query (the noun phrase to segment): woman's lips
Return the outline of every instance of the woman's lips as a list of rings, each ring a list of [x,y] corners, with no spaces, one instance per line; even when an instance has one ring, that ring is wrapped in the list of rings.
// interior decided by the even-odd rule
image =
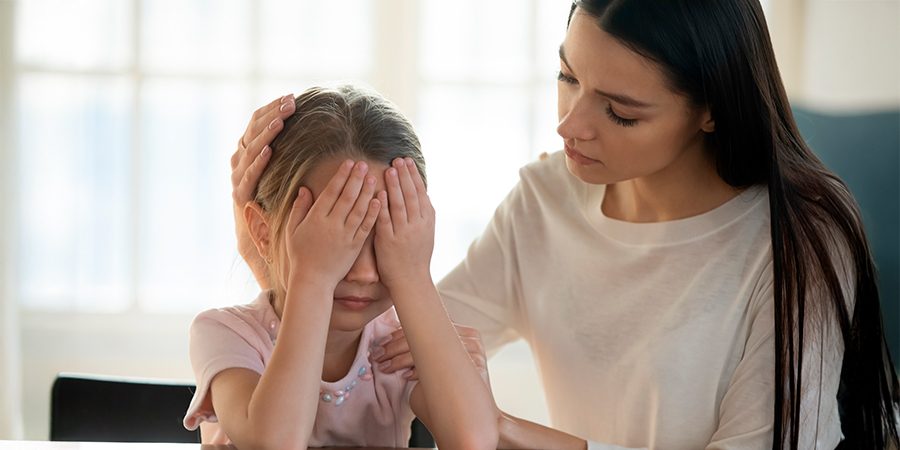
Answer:
[[[593,164],[601,162],[600,161],[587,157],[567,145],[565,147],[565,153],[569,158],[582,165],[588,165]]]
[[[344,308],[350,310],[356,311],[364,309],[374,302],[374,300],[370,298],[366,297],[362,297],[346,296],[347,297],[335,298],[334,297],[334,301]]]

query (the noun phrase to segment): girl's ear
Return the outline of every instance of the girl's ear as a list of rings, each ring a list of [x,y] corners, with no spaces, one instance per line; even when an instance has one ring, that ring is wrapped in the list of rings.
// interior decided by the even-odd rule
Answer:
[[[703,108],[701,115],[701,128],[704,132],[709,133],[713,133],[715,130],[715,122],[711,114],[711,109],[709,105]]]
[[[256,247],[261,258],[268,261],[270,250],[270,234],[268,224],[266,220],[266,216],[261,207],[258,203],[251,201],[246,204],[243,212],[250,236]]]

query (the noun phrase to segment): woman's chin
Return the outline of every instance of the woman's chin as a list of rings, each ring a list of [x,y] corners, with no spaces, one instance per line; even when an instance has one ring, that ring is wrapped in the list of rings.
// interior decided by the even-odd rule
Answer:
[[[567,168],[571,174],[580,180],[586,183],[599,185],[602,184],[608,184],[612,182],[604,173],[605,166],[599,162],[589,165],[584,165],[577,162],[571,158],[566,157],[566,164]]]

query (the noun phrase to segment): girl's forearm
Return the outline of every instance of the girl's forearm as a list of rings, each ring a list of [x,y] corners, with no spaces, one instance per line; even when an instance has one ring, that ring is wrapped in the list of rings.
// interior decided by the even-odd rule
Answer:
[[[502,413],[499,429],[500,435],[497,449],[506,449],[537,448],[549,450],[587,450],[587,441],[560,431]]]
[[[433,410],[428,413],[432,423],[427,424],[439,446],[446,449],[496,449],[499,432],[497,428],[500,415],[489,390],[462,343],[444,308],[436,289],[429,276],[423,276],[418,283],[406,283],[401,287],[391,288],[395,306],[409,344],[426,402]]]
[[[298,283],[288,287],[282,314],[282,320],[275,347],[269,362],[254,392],[248,407],[248,420],[261,433],[281,448],[305,447],[311,433],[316,415],[327,333],[330,320],[332,304],[331,299],[333,290],[310,283]]]

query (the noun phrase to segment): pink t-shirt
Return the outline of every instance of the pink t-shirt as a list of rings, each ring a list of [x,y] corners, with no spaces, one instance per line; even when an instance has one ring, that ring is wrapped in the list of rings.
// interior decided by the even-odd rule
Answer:
[[[317,414],[309,443],[310,447],[333,446],[407,447],[414,415],[409,405],[409,395],[415,383],[402,378],[403,370],[388,375],[375,369],[369,360],[369,354],[376,340],[391,333],[401,327],[395,311],[392,307],[366,325],[353,363],[347,375],[337,382],[321,382]],[[264,291],[250,304],[204,311],[195,318],[190,329],[190,356],[197,385],[197,389],[184,419],[184,426],[192,431],[205,421],[201,434],[203,444],[226,444],[231,442],[219,426],[208,393],[211,381],[219,372],[231,368],[246,368],[262,374],[271,357],[281,323],[269,301],[270,291]]]

